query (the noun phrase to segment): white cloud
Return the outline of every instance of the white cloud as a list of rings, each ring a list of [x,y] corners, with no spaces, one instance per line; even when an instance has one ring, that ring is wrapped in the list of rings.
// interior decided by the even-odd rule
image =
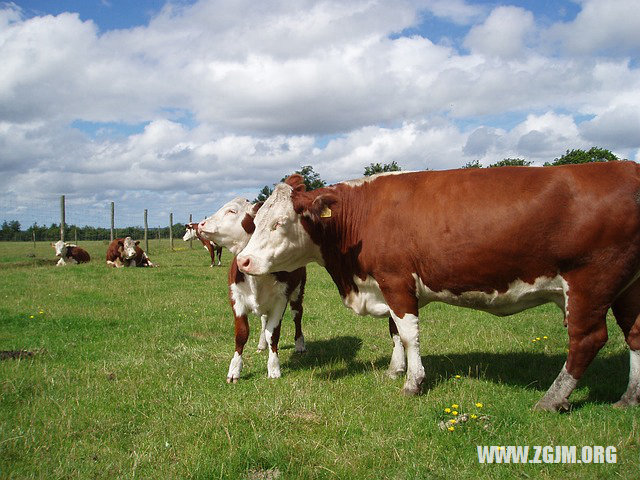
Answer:
[[[484,23],[474,26],[467,35],[464,45],[474,53],[505,58],[520,57],[526,53],[527,37],[531,35],[535,26],[534,18],[532,13],[520,7],[504,6],[494,9]]]

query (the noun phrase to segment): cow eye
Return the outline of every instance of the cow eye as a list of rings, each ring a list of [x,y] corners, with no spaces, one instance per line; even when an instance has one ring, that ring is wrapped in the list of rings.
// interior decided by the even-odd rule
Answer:
[[[276,229],[282,225],[283,224],[279,221],[278,221],[273,224],[272,229],[273,230],[275,231]]]
[[[237,213],[236,210],[230,209],[226,211],[225,214],[235,214]]]

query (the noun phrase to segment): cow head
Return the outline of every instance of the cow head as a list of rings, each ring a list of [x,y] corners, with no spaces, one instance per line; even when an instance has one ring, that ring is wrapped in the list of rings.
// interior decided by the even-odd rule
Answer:
[[[55,243],[51,243],[51,246],[55,249],[55,253],[57,257],[61,257],[64,256],[67,247],[74,247],[77,245],[67,242],[65,242],[61,240],[60,240]]]
[[[186,231],[183,237],[183,241],[187,241],[192,240],[197,238],[197,223],[189,223],[185,225]]]
[[[284,183],[278,184],[272,194],[255,216],[255,230],[249,242],[239,255],[237,261],[240,270],[251,275],[259,275],[281,271],[292,271],[314,261],[323,264],[320,248],[312,239],[309,230],[329,218],[330,205],[336,201],[332,194],[320,191],[306,192],[302,177],[296,174],[287,178]]]
[[[141,242],[137,241],[133,241],[131,237],[126,237],[122,243],[122,256],[124,260],[130,260],[136,256],[136,247]]]
[[[222,207],[214,214],[201,222],[198,226],[198,230],[202,237],[219,245],[227,247],[232,253],[237,254],[246,246],[254,230],[254,216],[263,203],[252,204],[246,199],[241,197],[237,197],[226,204]]]

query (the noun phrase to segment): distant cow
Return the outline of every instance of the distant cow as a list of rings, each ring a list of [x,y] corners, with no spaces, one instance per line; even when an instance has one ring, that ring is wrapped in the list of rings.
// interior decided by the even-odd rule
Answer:
[[[109,245],[106,256],[107,265],[118,268],[121,267],[154,267],[146,253],[138,246],[141,241],[133,241],[130,237],[114,239]]]
[[[215,257],[217,256],[218,261],[217,264],[219,267],[221,264],[222,247],[211,241],[203,238],[199,233],[198,228],[198,223],[189,223],[185,225],[186,231],[183,237],[183,239],[185,242],[196,238],[203,244],[204,248],[208,250],[210,254],[211,260],[211,267],[215,266]]]
[[[57,266],[63,266],[67,264],[73,264],[89,262],[90,260],[90,256],[88,252],[74,244],[60,240],[60,241],[50,244],[55,250],[56,257],[61,257],[57,263]]]
[[[632,162],[613,162],[540,168],[512,167],[389,174],[380,175],[306,192],[301,176],[293,175],[277,186],[255,217],[255,232],[237,260],[240,271],[260,276],[273,271],[292,271],[314,260],[326,267],[346,305],[358,313],[392,317],[401,341],[396,343],[390,367],[392,373],[405,369],[403,344],[408,366],[404,392],[418,394],[425,375],[420,355],[418,329],[418,309],[432,300],[482,310],[498,315],[509,315],[550,301],[560,306],[568,326],[569,350],[565,365],[536,408],[546,410],[567,410],[569,396],[589,364],[607,340],[606,314],[610,306],[630,348],[629,386],[615,406],[640,404],[640,165]]]
[[[301,325],[303,310],[302,303],[306,279],[306,268],[302,267],[290,273],[278,272],[261,276],[248,276],[239,271],[235,258],[231,263],[228,278],[230,300],[235,321],[235,336],[236,350],[229,368],[227,382],[237,382],[242,368],[242,355],[249,333],[248,314],[253,313],[261,317],[262,329],[258,350],[271,346],[267,365],[269,378],[277,378],[281,376],[278,351],[281,323],[287,304],[290,303],[295,325],[295,351],[300,352],[306,351]],[[239,197],[227,203],[216,213],[199,224],[199,231],[201,236],[226,247],[235,255],[247,244],[254,229],[253,218],[261,204],[252,205],[248,200]]]

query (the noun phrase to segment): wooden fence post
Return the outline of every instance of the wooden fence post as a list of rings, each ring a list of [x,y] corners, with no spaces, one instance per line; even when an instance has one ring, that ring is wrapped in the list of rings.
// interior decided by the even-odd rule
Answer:
[[[112,242],[114,239],[114,203],[112,200],[111,205],[111,210],[110,214],[111,220],[110,239]]]
[[[169,220],[169,233],[170,247],[172,251],[174,250],[173,235],[172,228],[173,230],[173,213],[170,213]]]
[[[189,241],[190,249],[193,249],[193,243],[192,243],[193,241],[191,237]],[[192,214],[190,214],[189,217],[189,223],[192,223]]]
[[[60,240],[64,241],[65,237],[65,195],[61,195],[60,202],[61,221],[60,224]]]
[[[144,233],[145,251],[149,253],[148,233],[148,210],[144,208]]]

